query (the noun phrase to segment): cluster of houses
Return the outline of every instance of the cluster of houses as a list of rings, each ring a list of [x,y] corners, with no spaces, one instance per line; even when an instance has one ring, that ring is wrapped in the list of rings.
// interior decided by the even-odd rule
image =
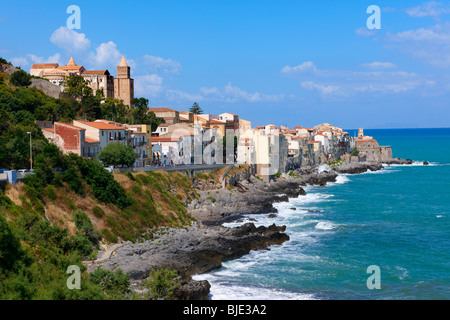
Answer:
[[[70,123],[39,121],[37,122],[46,137],[57,145],[66,153],[72,152],[84,157],[95,157],[108,143],[117,142],[132,146],[136,154],[135,167],[233,163],[255,165],[258,173],[265,176],[281,173],[298,168],[317,165],[336,159],[344,159],[348,162],[359,161],[374,161],[381,162],[392,158],[391,147],[379,146],[376,140],[369,136],[364,135],[363,129],[359,129],[357,137],[352,137],[341,128],[324,123],[309,129],[299,126],[292,129],[271,124],[252,128],[250,121],[242,119],[234,113],[210,114],[197,114],[187,111],[179,111],[169,108],[162,108],[148,108],[158,116],[166,121],[153,132],[150,125],[129,125],[106,120],[85,121],[75,120]],[[353,149],[358,149],[359,155],[352,154]]]
[[[73,153],[85,157],[95,158],[101,150],[110,143],[115,142],[121,143],[125,145],[132,146],[136,154],[135,166],[140,167],[145,166],[148,162],[149,155],[151,158],[151,145],[149,142],[151,138],[151,125],[133,125],[123,124],[111,121],[98,119],[94,121],[86,121],[74,120],[71,124],[67,123],[46,121],[37,121],[45,137],[50,141],[54,143],[65,153]]]

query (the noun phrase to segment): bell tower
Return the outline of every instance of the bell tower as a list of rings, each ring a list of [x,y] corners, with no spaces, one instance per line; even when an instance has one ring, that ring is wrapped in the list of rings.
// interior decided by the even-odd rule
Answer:
[[[121,61],[117,69],[117,78],[114,79],[114,98],[122,100],[125,105],[131,106],[131,101],[134,97],[134,80],[130,76],[130,69],[123,55]]]

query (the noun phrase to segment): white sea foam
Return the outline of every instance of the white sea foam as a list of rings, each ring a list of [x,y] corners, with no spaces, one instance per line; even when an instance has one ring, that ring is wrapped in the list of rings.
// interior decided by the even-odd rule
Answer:
[[[374,171],[372,171],[368,169],[366,172],[360,174],[387,174],[395,172],[399,172],[400,170],[391,169],[387,169],[385,168],[380,170]]]
[[[335,229],[336,227],[337,229],[337,225],[331,222],[327,221],[319,221],[315,227],[315,229],[322,230],[326,230],[326,231]]]
[[[386,167],[402,167],[419,166],[437,166],[450,165],[448,164],[443,164],[435,162],[429,162],[429,164],[427,165],[424,164],[423,161],[413,161],[413,163],[409,164],[391,164],[381,163]]]
[[[330,186],[344,184],[351,181],[348,176],[348,174],[340,174],[336,177],[336,181],[335,182],[331,182],[327,183],[327,186]]]
[[[295,292],[289,292],[284,290],[272,288],[253,286],[244,286],[226,283],[227,282],[217,282],[206,279],[206,280],[210,281],[211,287],[211,300],[229,300],[231,296],[233,300],[315,300],[314,295]],[[203,279],[200,276],[199,279]]]

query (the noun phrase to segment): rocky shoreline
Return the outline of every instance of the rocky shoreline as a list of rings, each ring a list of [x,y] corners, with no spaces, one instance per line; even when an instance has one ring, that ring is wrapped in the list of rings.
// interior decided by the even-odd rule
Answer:
[[[343,165],[333,168],[322,166],[294,170],[269,183],[263,181],[245,172],[228,178],[228,187],[199,191],[200,197],[186,206],[197,222],[185,229],[172,229],[160,230],[152,239],[136,243],[126,242],[114,245],[112,249],[102,252],[96,260],[89,263],[88,268],[89,273],[99,267],[113,271],[119,269],[129,274],[133,290],[140,291],[140,285],[153,269],[168,267],[178,272],[181,286],[174,291],[174,299],[183,299],[200,300],[209,299],[210,284],[206,281],[194,281],[192,275],[201,274],[220,267],[222,262],[238,258],[254,250],[262,250],[289,240],[289,236],[284,233],[286,226],[257,227],[250,222],[235,228],[229,228],[220,226],[225,222],[239,219],[244,214],[262,213],[277,214],[273,203],[282,202],[307,194],[302,187],[308,185],[317,185],[324,186],[329,182],[335,182],[338,174],[357,174],[369,170],[374,171],[383,169],[384,164],[364,162]],[[412,164],[411,160],[394,159],[387,164]]]

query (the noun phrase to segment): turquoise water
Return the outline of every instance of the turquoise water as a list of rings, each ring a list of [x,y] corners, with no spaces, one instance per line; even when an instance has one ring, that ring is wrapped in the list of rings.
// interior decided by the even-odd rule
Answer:
[[[279,224],[286,225],[290,240],[279,246],[272,246],[270,250],[253,252],[239,259],[224,263],[222,268],[196,278],[210,280],[212,299],[450,299],[450,128],[444,129],[421,129],[365,130],[365,134],[373,136],[383,145],[393,146],[394,157],[409,158],[417,162],[411,166],[391,166],[376,172],[357,175],[340,175],[336,183],[329,184],[325,187],[306,186],[307,195],[276,205],[279,212],[277,218],[269,218],[265,215],[252,215],[247,218],[257,218],[257,225]],[[373,264],[379,267],[381,288],[370,290],[365,283],[370,275],[366,269]],[[432,165],[422,166],[421,161],[429,161]]]

